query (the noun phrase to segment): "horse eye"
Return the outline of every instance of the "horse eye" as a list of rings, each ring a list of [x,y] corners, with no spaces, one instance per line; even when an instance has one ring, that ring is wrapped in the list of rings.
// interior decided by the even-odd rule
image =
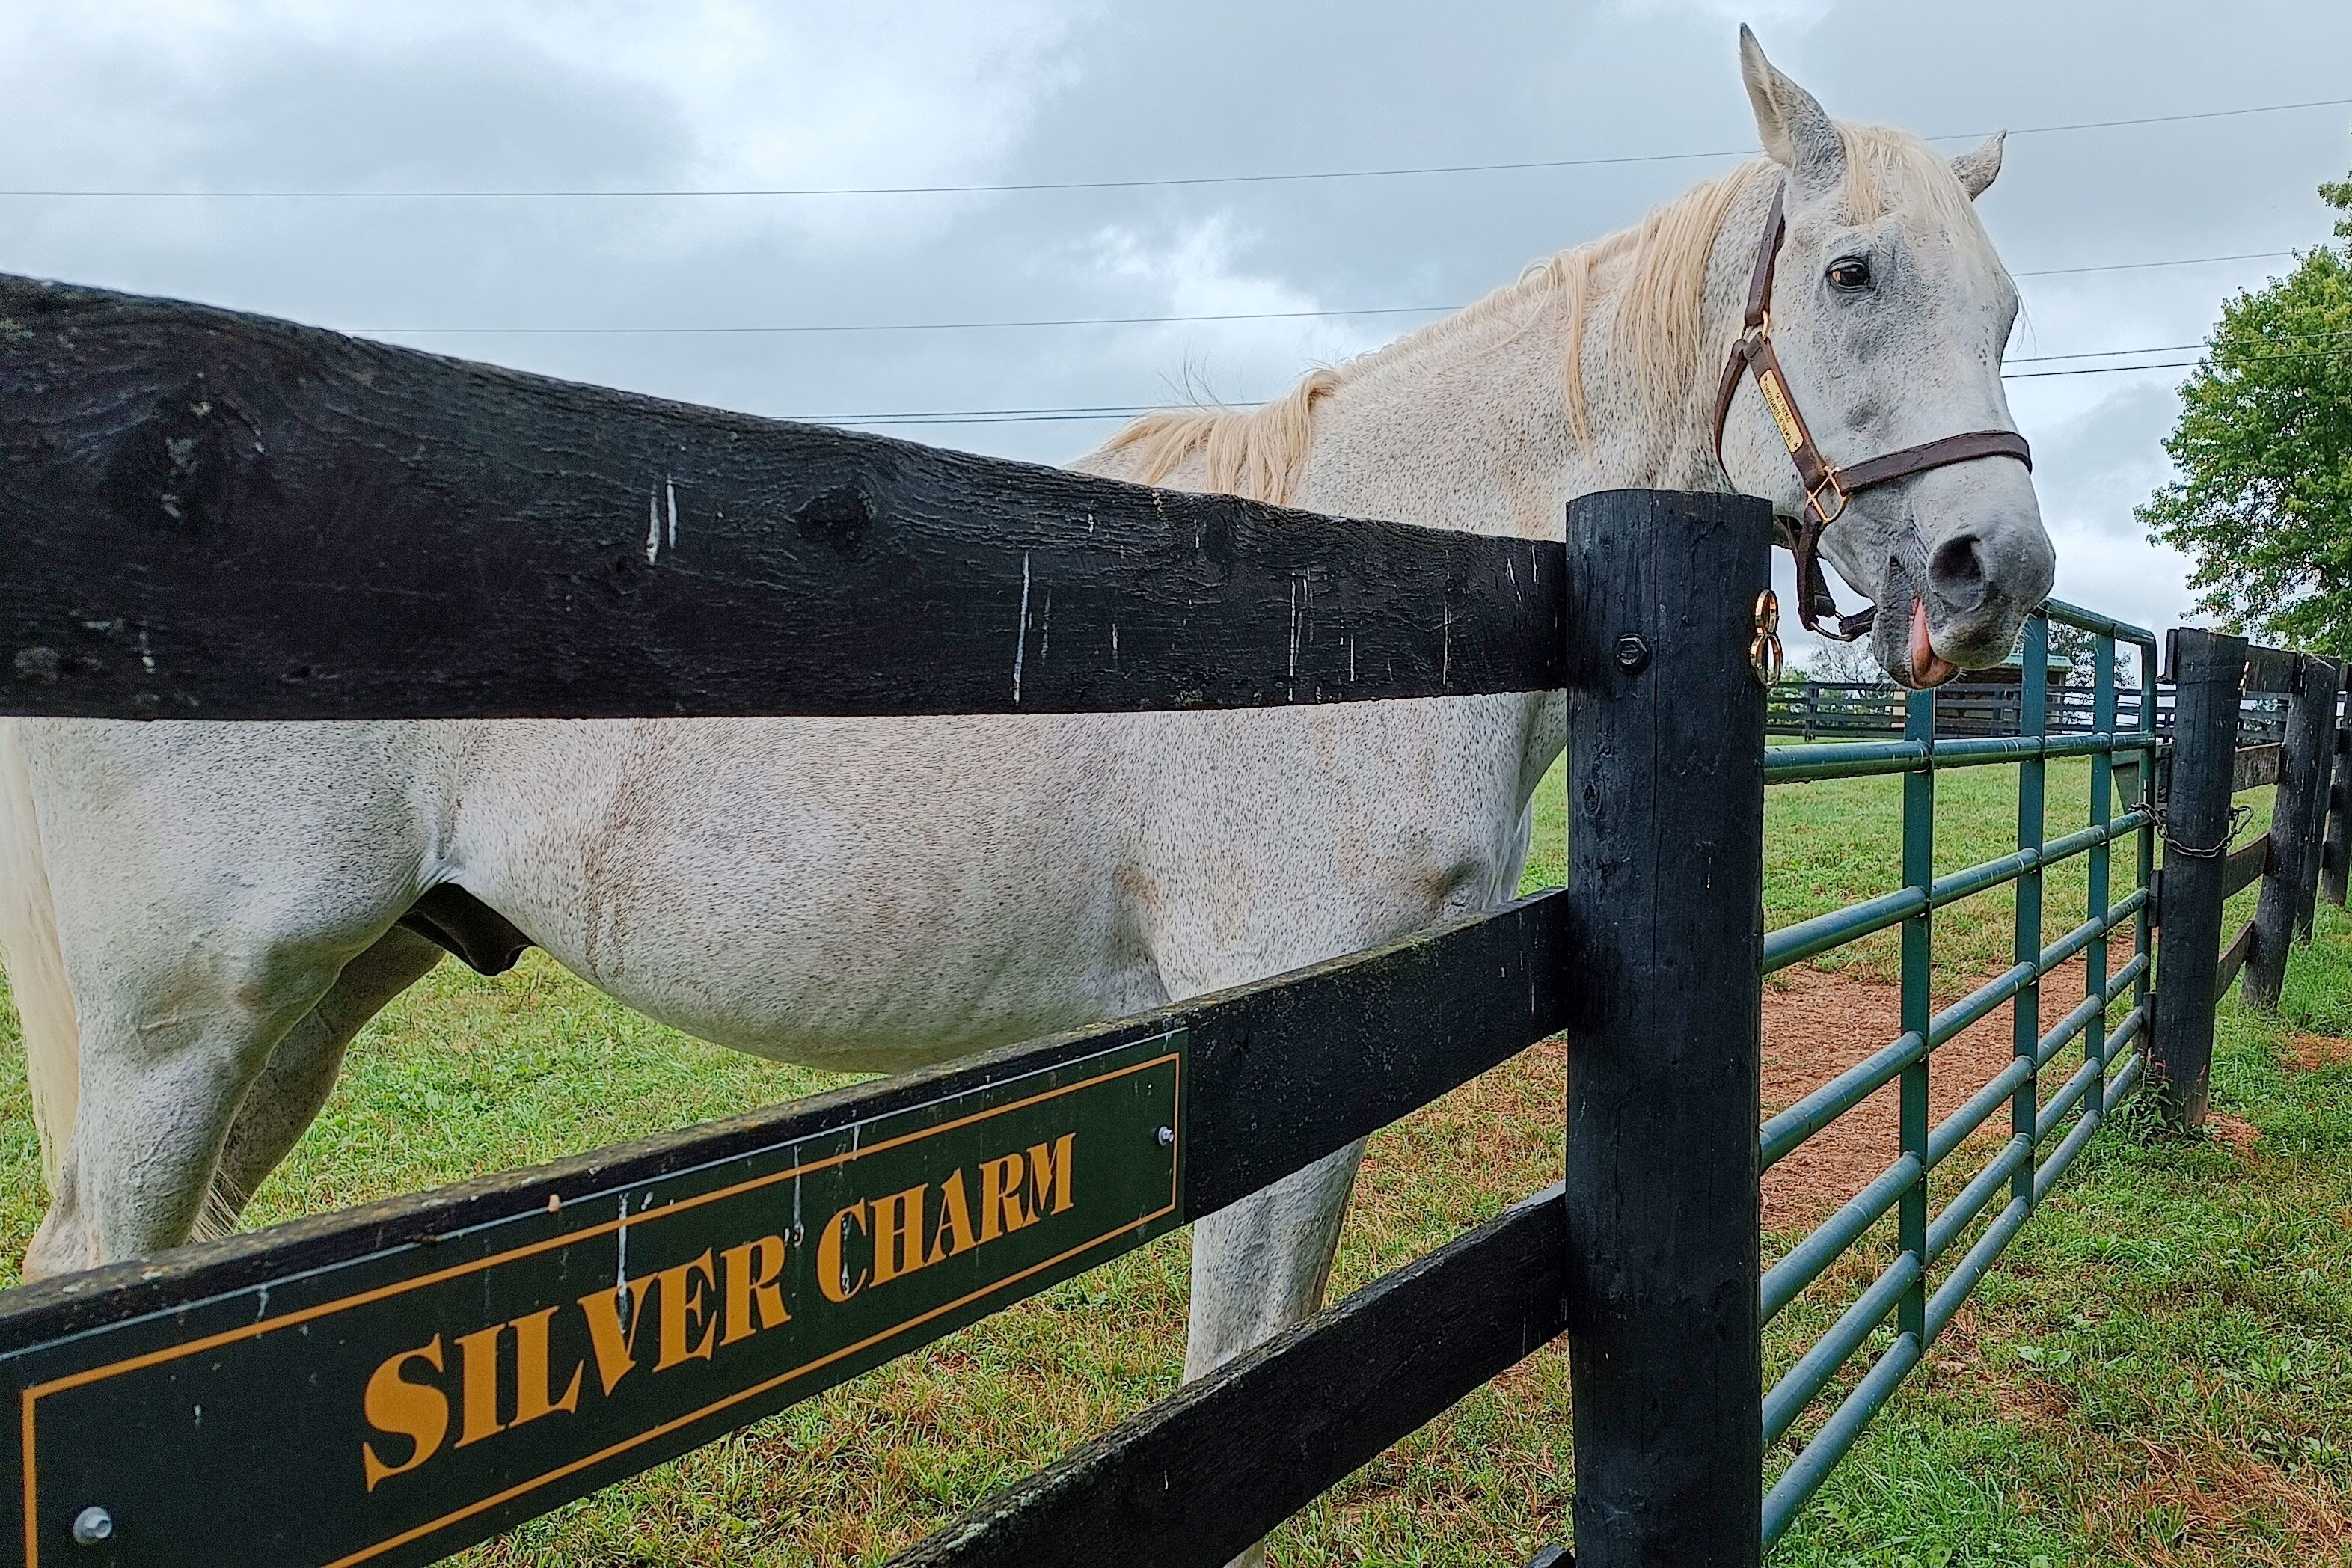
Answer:
[[[1857,257],[1847,257],[1832,261],[1826,275],[1832,285],[1842,289],[1855,290],[1868,288],[1873,280],[1867,262]]]

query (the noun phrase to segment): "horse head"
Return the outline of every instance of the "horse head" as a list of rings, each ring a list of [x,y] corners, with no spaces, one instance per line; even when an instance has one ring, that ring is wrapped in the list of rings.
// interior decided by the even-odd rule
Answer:
[[[1723,468],[1736,489],[1770,500],[1806,567],[1814,549],[1875,606],[1867,622],[1874,656],[1898,683],[1924,688],[2006,658],[2023,618],[2051,589],[2054,557],[2000,380],[2001,357],[2019,304],[2016,289],[1972,207],[2001,166],[2001,137],[1949,161],[1909,133],[1832,121],[1813,97],[1772,66],[1743,26],[1742,68],[1765,151],[1777,170],[1780,222],[1751,237],[1727,226],[1720,239],[1721,273],[1738,272],[1751,302],[1746,329],[1724,377],[1717,416]],[[1822,610],[1822,580],[1816,568],[1801,573],[1801,610]],[[1844,625],[1860,636],[1864,616]]]

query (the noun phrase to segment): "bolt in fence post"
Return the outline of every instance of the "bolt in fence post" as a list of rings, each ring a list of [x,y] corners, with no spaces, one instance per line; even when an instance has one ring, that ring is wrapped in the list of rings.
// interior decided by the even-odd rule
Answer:
[[[1581,497],[1568,508],[1570,907],[1576,979],[1568,1068],[1566,1318],[1570,1343],[1576,1478],[1574,1557],[1580,1568],[1756,1568],[1761,1554],[1761,1405],[1759,1169],[1763,693],[1749,669],[1755,605],[1769,584],[1769,509],[1741,496],[1622,490]],[[1623,637],[1640,638],[1651,657],[1629,673],[1614,654]]]
[[[2150,1076],[2167,1122],[2179,1131],[2200,1129],[2205,1120],[2220,952],[2224,863],[2219,852],[2227,832],[2237,734],[2239,699],[2247,644],[2240,637],[2182,626],[2168,633],[2166,663],[2176,691],[2169,724],[2173,751],[2165,798],[2166,844],[2161,874]]]
[[[2346,665],[2334,659],[2317,658],[2313,662],[2326,693],[2319,708],[2321,751],[2312,795],[2312,808],[2305,840],[2305,857],[2296,905],[2296,931],[2298,940],[2308,945],[2314,935],[2316,905],[2324,869],[2324,853],[2328,824],[2336,740],[2340,732],[2336,712],[2337,698],[2343,687]]]
[[[2347,700],[2333,736],[2333,761],[2327,826],[2324,837],[2321,895],[2340,910],[2347,905],[2347,872],[2352,872],[2352,700]],[[2352,661],[2347,661],[2347,690],[2352,690]]]
[[[2325,777],[2334,722],[2335,668],[2331,662],[2305,655],[2295,660],[2294,691],[2289,699],[2269,841],[2269,862],[2260,885],[2253,944],[2243,971],[2242,994],[2246,1004],[2269,1012],[2277,1008],[2311,849],[2310,830],[2315,798]]]

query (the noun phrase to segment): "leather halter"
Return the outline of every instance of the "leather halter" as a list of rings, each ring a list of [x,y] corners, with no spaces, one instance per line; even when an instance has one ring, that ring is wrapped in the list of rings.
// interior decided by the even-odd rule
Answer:
[[[1822,566],[1818,549],[1823,531],[1842,515],[1852,496],[1872,487],[1948,465],[1993,457],[2012,458],[2032,468],[2030,447],[2022,436],[2009,430],[1975,430],[1918,444],[1841,468],[1829,463],[1816,444],[1797,405],[1770,341],[1769,310],[1779,254],[1786,239],[1785,186],[1776,189],[1748,292],[1742,333],[1731,349],[1719,385],[1714,438],[1719,467],[1726,426],[1743,374],[1751,374],[1801,478],[1807,499],[1790,535],[1798,574],[1799,616],[1804,627],[1833,641],[1851,642],[1871,630],[1876,613],[1874,605],[1849,616],[1839,614]],[[1822,615],[1835,618],[1834,631],[1819,623]]]

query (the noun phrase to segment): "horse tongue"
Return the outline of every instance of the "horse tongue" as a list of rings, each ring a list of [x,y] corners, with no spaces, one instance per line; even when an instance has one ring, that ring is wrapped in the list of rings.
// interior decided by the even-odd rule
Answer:
[[[1910,626],[1909,662],[1914,683],[1919,689],[1932,688],[1949,680],[1958,673],[1957,667],[1934,653],[1930,636],[1928,616],[1923,601],[1916,600]]]

